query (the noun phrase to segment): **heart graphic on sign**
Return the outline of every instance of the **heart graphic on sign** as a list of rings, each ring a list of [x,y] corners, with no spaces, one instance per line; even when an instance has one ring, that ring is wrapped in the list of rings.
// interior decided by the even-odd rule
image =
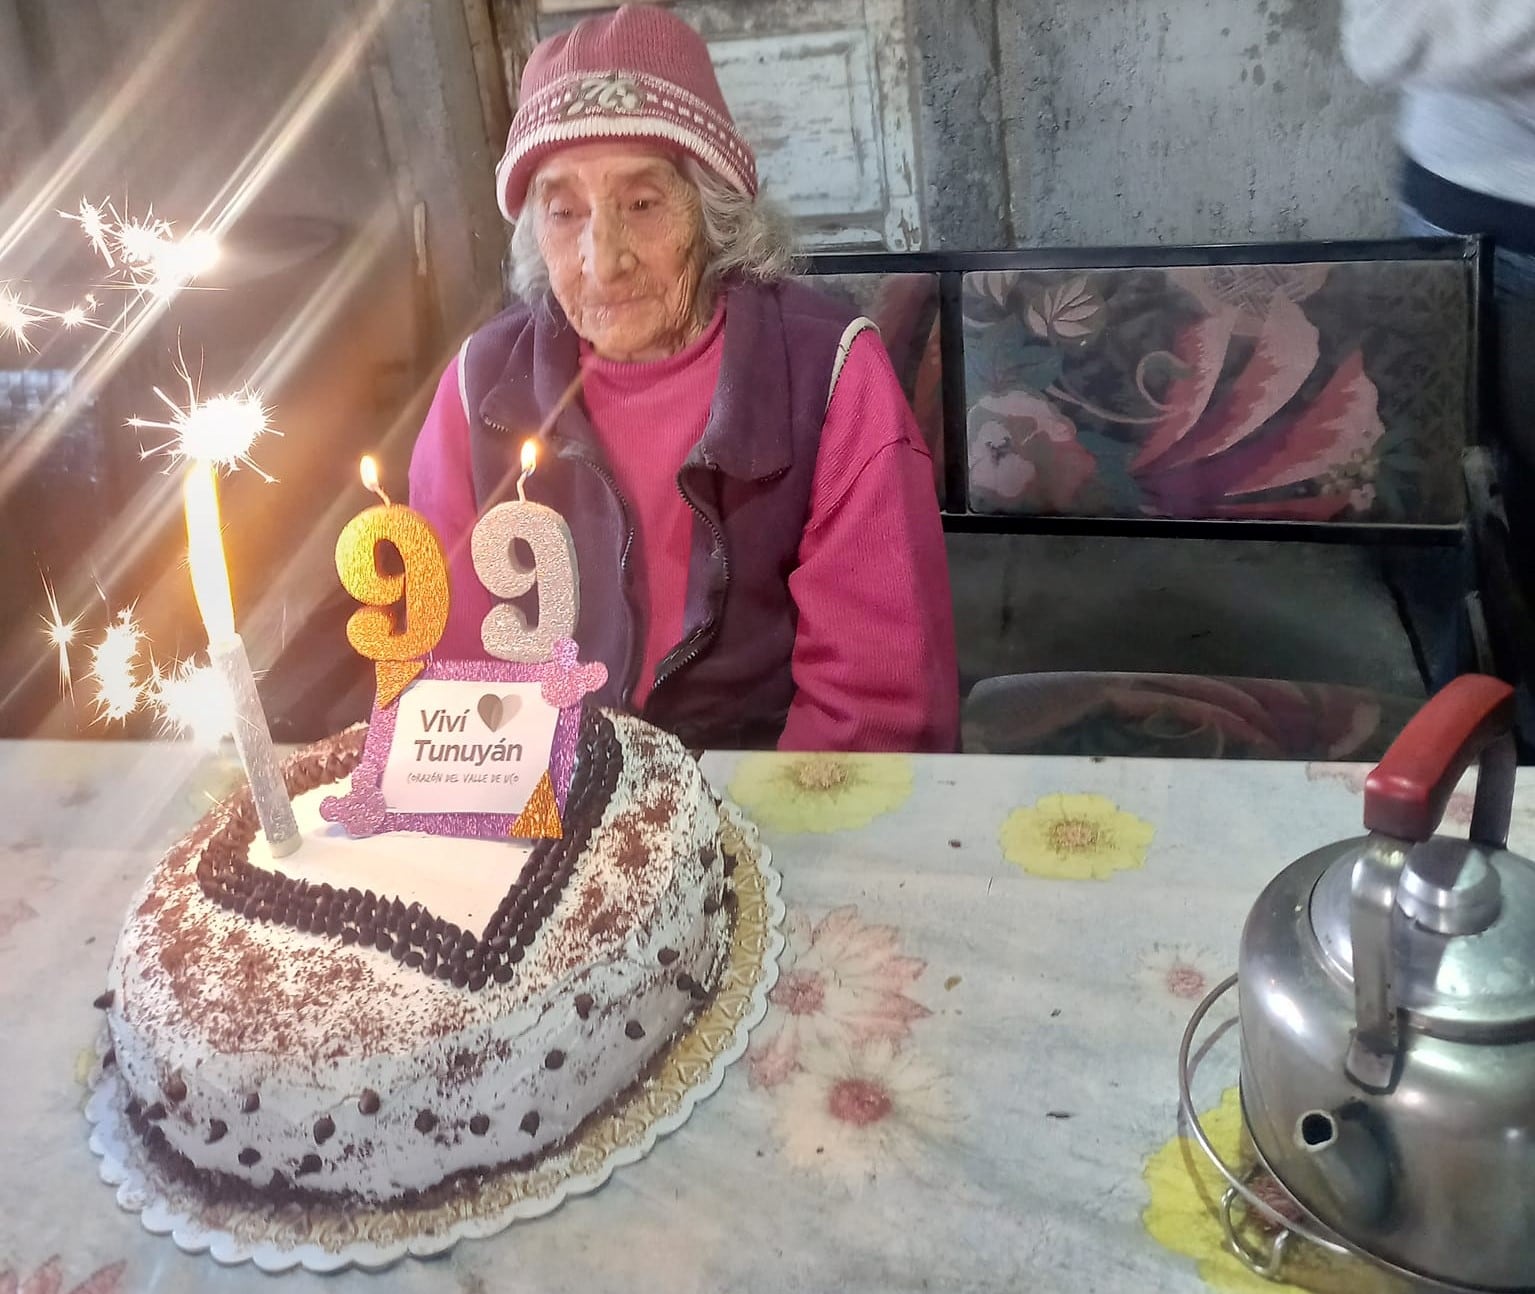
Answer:
[[[494,732],[513,719],[521,706],[521,698],[513,693],[500,696],[487,693],[480,698],[477,707],[479,716],[490,731]]]

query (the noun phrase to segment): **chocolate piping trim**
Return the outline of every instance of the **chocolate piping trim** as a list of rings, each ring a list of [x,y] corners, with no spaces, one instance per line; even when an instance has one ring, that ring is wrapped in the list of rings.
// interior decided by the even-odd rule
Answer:
[[[374,893],[297,880],[252,865],[247,854],[258,825],[247,787],[227,800],[195,863],[198,882],[207,898],[250,920],[270,921],[337,940],[343,946],[370,947],[430,977],[451,981],[458,988],[477,992],[491,983],[507,983],[557,903],[615,789],[622,764],[613,724],[593,708],[584,710],[562,839],[538,841],[518,881],[513,883],[480,936],[436,916],[418,902],[406,907],[399,898],[387,899]],[[358,727],[291,757],[283,766],[288,793],[295,796],[349,776],[361,759],[367,729]]]

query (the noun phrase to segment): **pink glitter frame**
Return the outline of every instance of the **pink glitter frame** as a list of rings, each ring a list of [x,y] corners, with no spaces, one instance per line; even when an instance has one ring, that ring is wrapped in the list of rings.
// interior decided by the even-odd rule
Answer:
[[[559,710],[548,769],[556,801],[563,817],[573,773],[584,697],[604,684],[608,673],[602,663],[579,664],[576,644],[568,638],[556,643],[551,661],[530,664],[491,660],[429,660],[418,679],[478,682],[540,682],[542,699]],[[389,831],[410,831],[470,838],[508,839],[518,815],[478,813],[406,813],[389,810],[380,787],[394,732],[397,708],[401,697],[387,707],[374,706],[363,755],[352,775],[348,793],[324,798],[319,809],[323,820],[341,823],[354,838]]]

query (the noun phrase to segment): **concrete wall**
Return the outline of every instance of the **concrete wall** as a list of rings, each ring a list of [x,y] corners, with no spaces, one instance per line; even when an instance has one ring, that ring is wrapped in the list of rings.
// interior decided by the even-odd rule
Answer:
[[[1390,103],[1358,85],[1338,53],[1338,0],[995,0],[1002,115],[1013,231],[1020,244],[1096,245],[1348,237],[1390,233],[1393,223]]]
[[[1118,245],[1376,236],[1394,230],[1391,103],[1357,83],[1338,53],[1336,0],[907,0],[917,85],[928,246],[977,249],[1015,245]]]
[[[931,249],[1001,248],[1013,244],[1010,182],[1003,131],[1003,97],[996,0],[910,0],[908,15],[918,80],[918,134],[924,185],[927,245]]]

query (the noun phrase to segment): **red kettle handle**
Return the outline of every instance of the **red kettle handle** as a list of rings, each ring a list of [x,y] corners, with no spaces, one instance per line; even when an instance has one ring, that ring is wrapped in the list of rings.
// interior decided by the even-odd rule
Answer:
[[[1428,839],[1438,826],[1454,788],[1474,760],[1483,760],[1471,837],[1495,836],[1485,842],[1501,846],[1506,837],[1515,762],[1511,738],[1514,719],[1514,691],[1508,684],[1486,675],[1463,675],[1452,680],[1410,720],[1365,781],[1364,824],[1368,830],[1414,842]]]

